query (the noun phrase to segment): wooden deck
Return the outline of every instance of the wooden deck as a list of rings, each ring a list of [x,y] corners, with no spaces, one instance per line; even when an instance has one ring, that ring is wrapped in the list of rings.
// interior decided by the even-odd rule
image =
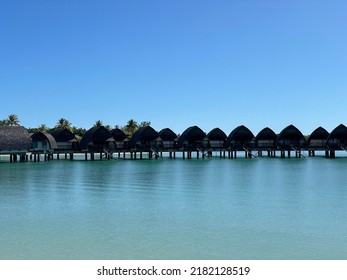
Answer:
[[[305,158],[306,156],[313,157],[318,153],[322,153],[328,158],[334,158],[336,155],[336,151],[345,151],[347,156],[347,150],[342,148],[338,149],[330,149],[326,147],[316,147],[296,148],[292,147],[283,149],[271,147],[243,148],[234,149],[218,148],[212,148],[196,147],[191,149],[165,148],[160,149],[155,147],[142,149],[123,149],[111,150],[105,146],[101,151],[99,148],[95,150],[53,150],[24,150],[0,151],[1,161],[5,161],[14,162],[23,162],[30,161],[37,162],[63,159],[68,160],[100,160],[123,159],[135,160],[168,158],[177,159],[175,158],[185,159],[200,158],[202,159],[214,157],[233,159],[240,157],[247,158],[270,157],[287,158],[285,157]]]

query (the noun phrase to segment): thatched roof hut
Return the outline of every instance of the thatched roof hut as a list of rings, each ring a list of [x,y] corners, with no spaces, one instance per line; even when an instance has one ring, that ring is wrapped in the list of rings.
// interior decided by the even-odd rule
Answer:
[[[277,136],[275,132],[271,129],[268,127],[266,127],[259,132],[255,138],[255,146],[258,148],[275,148],[275,144]]]
[[[161,139],[163,141],[174,141],[178,139],[177,135],[169,128],[165,128],[161,130],[158,134],[158,135]]]
[[[60,142],[68,142],[76,139],[75,135],[68,129],[66,128],[57,128],[50,131],[50,134],[53,136],[57,143]]]
[[[208,139],[209,145],[212,148],[224,148],[226,143],[227,135],[219,128],[214,128],[207,134],[206,138]]]
[[[115,141],[115,148],[120,149],[128,148],[127,147],[128,141],[129,141],[126,135],[121,129],[118,128],[111,130],[111,132],[110,132],[112,136]]]
[[[57,149],[57,143],[53,136],[49,133],[45,131],[40,131],[35,133],[31,136],[32,140],[32,149],[35,150],[50,150]]]
[[[76,143],[78,142],[76,137],[69,129],[65,128],[57,128],[53,130],[52,129],[51,134],[56,141],[57,143],[57,149],[63,149],[65,150],[76,149],[78,144]]]
[[[144,127],[140,127],[133,135],[130,140],[128,144],[129,148],[134,149],[149,149],[155,146],[155,141],[158,137],[158,133],[150,126],[146,126]]]
[[[327,130],[320,126],[311,133],[308,139],[307,143],[307,147],[310,148],[325,148],[326,146],[327,140],[329,136],[329,134]]]
[[[29,150],[31,146],[31,140],[30,135],[27,130],[27,129],[22,126],[0,126],[0,151],[19,150]]]
[[[304,147],[306,143],[305,138],[301,132],[301,131],[297,129],[294,125],[289,125],[281,131],[276,140],[276,146],[280,149],[288,149],[288,150],[293,148],[295,149],[299,149]]]
[[[127,139],[127,136],[126,135],[121,129],[117,128],[112,130],[110,131],[112,132],[110,132],[115,141],[123,141]]]
[[[341,124],[335,128],[329,135],[328,139],[327,140],[327,145],[329,148],[340,149],[345,149],[346,151],[347,145],[347,128],[345,125]]]
[[[254,136],[252,132],[245,126],[243,125],[239,125],[241,126],[236,127],[229,135],[226,144],[228,145],[226,146],[236,150],[241,150],[245,148],[250,148],[253,144],[252,139],[253,141]]]
[[[94,126],[85,133],[82,138],[80,144],[80,149],[85,150],[102,151],[104,147],[109,147],[109,143],[114,141],[111,134],[110,133],[104,126]]]
[[[206,138],[206,134],[197,126],[191,126],[185,130],[179,138],[178,141],[178,147],[181,148],[195,149],[203,145],[203,140]]]
[[[169,128],[164,128],[158,133],[158,137],[156,141],[157,142],[156,144],[158,148],[162,148],[166,149],[175,148],[177,144],[178,138],[176,134]]]

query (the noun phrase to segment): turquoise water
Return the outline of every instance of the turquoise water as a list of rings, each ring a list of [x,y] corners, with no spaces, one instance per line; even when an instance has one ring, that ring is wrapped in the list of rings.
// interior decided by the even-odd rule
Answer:
[[[258,158],[254,159],[194,159],[190,160],[172,159],[134,161],[126,160],[97,161],[91,162],[65,160],[35,163],[0,163],[0,259],[347,259],[347,158],[328,159],[317,157],[301,159]]]

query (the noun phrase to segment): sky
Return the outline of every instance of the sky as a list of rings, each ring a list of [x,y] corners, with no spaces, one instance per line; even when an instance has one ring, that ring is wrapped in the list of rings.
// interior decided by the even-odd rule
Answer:
[[[23,126],[36,127],[43,123],[52,128],[60,118],[66,118],[75,126],[90,129],[97,119],[108,125],[124,125],[131,118],[137,121],[150,121],[153,128],[157,130],[168,127],[180,134],[189,126],[196,125],[206,132],[218,126],[228,135],[238,125],[246,125],[255,135],[266,126],[278,133],[289,124],[293,124],[305,134],[309,134],[320,125],[331,132],[339,123],[347,124],[347,1],[323,0],[310,1],[244,0],[175,0],[169,1],[149,0],[133,1],[49,0],[0,0],[0,119],[5,119],[10,114],[17,114]]]

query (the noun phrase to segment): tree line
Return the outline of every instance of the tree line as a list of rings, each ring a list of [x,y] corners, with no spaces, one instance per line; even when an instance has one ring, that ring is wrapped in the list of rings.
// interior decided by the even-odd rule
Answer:
[[[35,128],[28,128],[28,133],[33,133],[41,131],[45,131],[50,132],[55,129],[61,128],[65,128],[69,130],[73,133],[78,136],[83,136],[87,130],[85,128],[73,126],[71,122],[64,118],[60,118],[57,122],[55,126],[51,128],[44,124],[42,124]],[[143,121],[139,123],[133,119],[130,119],[124,126],[116,125],[113,127],[109,125],[104,125],[100,119],[96,121],[93,126],[103,126],[107,129],[110,130],[118,128],[122,130],[127,136],[127,137],[131,137],[139,128],[151,125],[151,121]],[[16,126],[20,125],[20,122],[18,116],[14,114],[10,114],[6,119],[0,120],[0,126]]]

